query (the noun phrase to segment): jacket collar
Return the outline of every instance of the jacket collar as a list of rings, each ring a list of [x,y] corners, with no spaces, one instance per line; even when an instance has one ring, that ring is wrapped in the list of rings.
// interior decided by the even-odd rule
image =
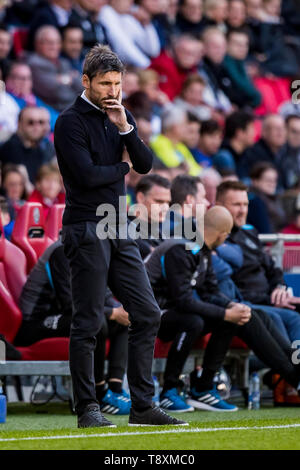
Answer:
[[[78,96],[74,104],[74,106],[79,112],[83,114],[91,112],[94,112],[98,114],[98,115],[105,116],[105,112],[104,114],[101,110],[98,110],[93,106],[86,101],[80,96]]]

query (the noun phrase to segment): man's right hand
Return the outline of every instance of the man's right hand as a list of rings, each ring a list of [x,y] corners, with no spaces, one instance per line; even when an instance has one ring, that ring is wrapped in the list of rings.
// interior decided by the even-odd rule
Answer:
[[[226,309],[224,320],[227,321],[234,323],[240,326],[242,326],[248,322],[250,320],[251,316],[251,308],[244,304],[236,303],[232,305],[231,306],[230,308]]]
[[[129,326],[130,323],[128,314],[121,305],[120,307],[114,308],[112,310],[112,314],[109,319],[112,320],[113,320],[120,324],[125,326]]]

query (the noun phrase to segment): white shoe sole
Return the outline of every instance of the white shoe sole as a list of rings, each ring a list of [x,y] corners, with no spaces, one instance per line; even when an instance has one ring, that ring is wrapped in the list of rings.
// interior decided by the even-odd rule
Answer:
[[[197,409],[202,410],[210,411],[223,412],[234,412],[238,411],[238,409],[237,407],[233,409],[218,409],[214,407],[209,405],[192,399],[188,399],[187,402],[187,403]]]
[[[194,407],[190,406],[188,409],[180,410],[174,410],[162,407],[160,408],[167,412],[174,413],[180,413],[191,412],[195,411]]]
[[[162,425],[156,424],[138,424],[128,423],[128,426],[133,427],[143,427],[148,426],[146,427],[161,426],[189,426],[189,423],[177,424],[166,424]]]

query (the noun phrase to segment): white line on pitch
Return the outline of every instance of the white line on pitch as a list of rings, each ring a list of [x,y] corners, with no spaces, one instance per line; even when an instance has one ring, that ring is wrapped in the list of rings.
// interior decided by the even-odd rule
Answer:
[[[285,425],[262,426],[242,427],[231,427],[209,428],[175,429],[156,431],[134,432],[126,432],[114,433],[110,432],[106,433],[88,434],[77,434],[49,436],[38,436],[14,438],[0,438],[0,442],[20,441],[43,440],[68,439],[93,438],[91,437],[113,437],[134,436],[151,435],[155,434],[190,433],[203,433],[207,432],[228,431],[242,431],[255,430],[278,429],[283,429],[300,428],[300,422],[295,424]]]

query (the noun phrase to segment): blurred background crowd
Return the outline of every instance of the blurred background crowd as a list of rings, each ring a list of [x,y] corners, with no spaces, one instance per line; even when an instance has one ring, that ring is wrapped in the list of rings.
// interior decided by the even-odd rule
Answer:
[[[1,0],[0,5],[0,71],[2,82],[0,97],[0,158],[2,166],[1,189],[2,219],[8,239],[18,211],[26,200],[42,202],[46,217],[52,204],[64,201],[64,192],[55,158],[53,132],[56,118],[82,91],[81,76],[84,54],[96,43],[108,44],[128,66],[123,82],[123,102],[135,117],[140,135],[154,152],[153,171],[171,180],[183,173],[201,177],[210,204],[214,205],[217,185],[226,180],[241,180],[249,186],[249,222],[261,233],[300,233],[300,101],[298,80],[300,75],[300,4],[295,0],[152,0]],[[141,177],[132,170],[127,177],[128,205],[135,203],[135,188]]]

